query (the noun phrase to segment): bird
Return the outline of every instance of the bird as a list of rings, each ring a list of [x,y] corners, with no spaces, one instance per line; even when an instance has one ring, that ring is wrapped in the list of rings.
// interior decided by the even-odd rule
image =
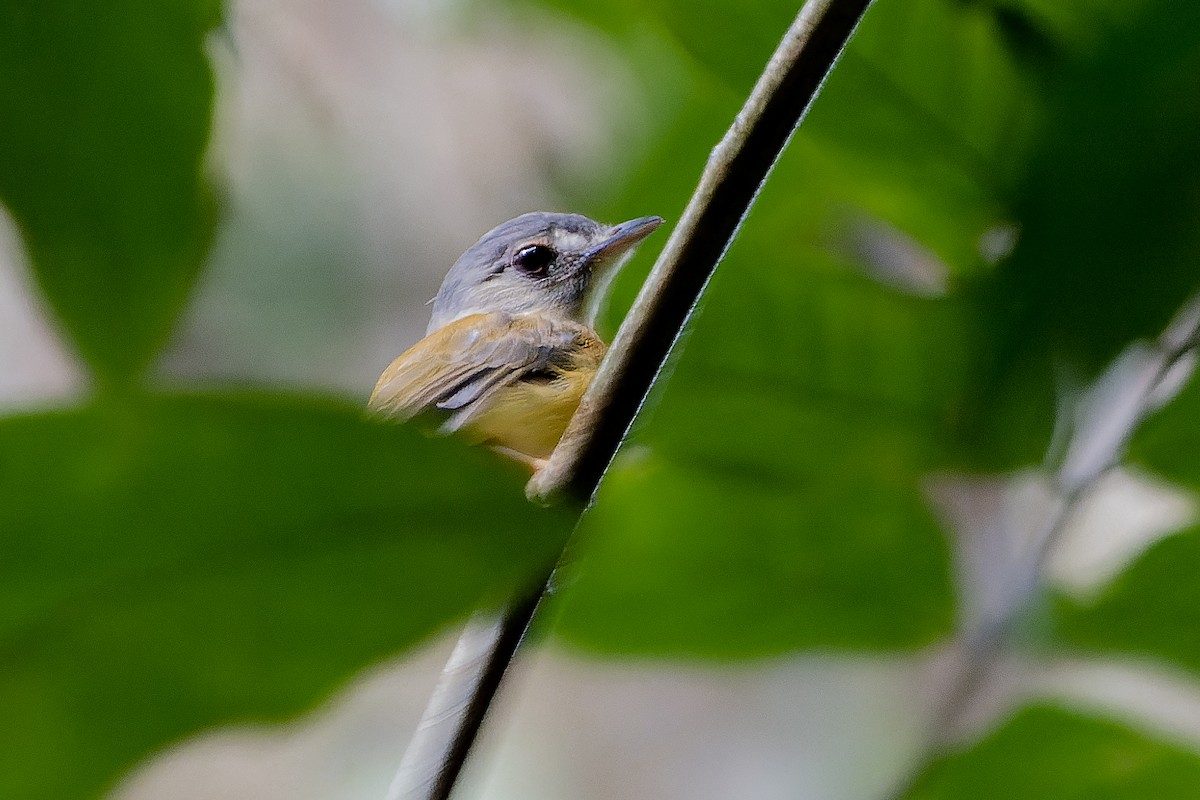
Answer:
[[[440,433],[458,434],[525,464],[535,473],[546,463],[596,372],[607,349],[593,325],[605,288],[639,243],[663,223],[661,216],[647,216],[610,226],[578,214],[529,212],[496,226],[465,251],[451,267],[432,302],[431,317],[425,337],[402,353],[382,373],[367,405],[378,416],[404,421],[430,415],[440,420]]]

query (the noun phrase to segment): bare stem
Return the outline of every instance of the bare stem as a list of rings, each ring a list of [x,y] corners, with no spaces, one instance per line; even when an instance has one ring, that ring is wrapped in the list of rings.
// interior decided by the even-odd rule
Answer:
[[[415,733],[388,790],[385,800],[406,800],[410,798],[448,798],[476,738],[482,719],[541,599],[543,587],[512,606],[506,615],[476,614],[461,633],[454,649],[442,671]]]
[[[565,495],[587,504],[591,499],[693,309],[773,167],[872,0],[808,0],[785,35],[728,132],[713,151],[690,202],[616,336],[606,358],[548,464],[530,482],[526,493],[543,500]],[[468,627],[442,675],[388,795],[388,800],[447,800],[499,684],[553,574],[547,574],[528,598],[512,605],[499,622],[476,618]]]

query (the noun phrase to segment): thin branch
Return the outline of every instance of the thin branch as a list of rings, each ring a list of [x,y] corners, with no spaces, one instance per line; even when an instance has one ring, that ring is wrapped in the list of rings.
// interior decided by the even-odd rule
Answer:
[[[929,739],[911,769],[888,796],[892,800],[902,800],[909,795],[917,779],[932,760],[942,753],[948,742],[945,735],[975,701],[1001,662],[1015,627],[1041,588],[1046,563],[1069,524],[1106,475],[1119,464],[1131,439],[1143,421],[1155,410],[1158,397],[1179,362],[1195,355],[1200,346],[1200,294],[1189,299],[1150,349],[1151,356],[1131,386],[1131,402],[1115,405],[1111,412],[1115,418],[1106,426],[1093,425],[1091,431],[1109,429],[1099,448],[1087,451],[1090,463],[1082,468],[1067,461],[1056,472],[1055,478],[1061,498],[1039,533],[1033,539],[1028,560],[1017,578],[1024,584],[1015,594],[1016,599],[1001,618],[986,621],[977,628],[962,635],[965,653],[961,666],[944,695],[944,701],[935,713]]]
[[[448,798],[478,733],[480,724],[542,596],[543,588],[538,589],[500,618],[479,613],[467,624],[440,675],[438,682],[386,795],[387,800],[407,800],[411,798]]]
[[[567,495],[585,503],[591,499],[693,309],[773,167],[872,0],[809,0],[785,35],[728,132],[713,151],[694,194],[619,331],[597,375],[549,462],[527,486],[529,496],[544,499]],[[501,679],[553,576],[549,573],[529,597],[511,606],[499,622],[478,617],[468,626],[442,676],[388,794],[388,800],[447,800]]]

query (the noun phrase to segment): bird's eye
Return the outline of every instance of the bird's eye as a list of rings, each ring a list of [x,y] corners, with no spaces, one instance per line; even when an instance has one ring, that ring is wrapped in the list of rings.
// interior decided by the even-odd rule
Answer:
[[[521,272],[527,275],[538,277],[544,276],[557,255],[552,248],[542,245],[533,244],[523,247],[515,253],[512,259],[512,265]]]

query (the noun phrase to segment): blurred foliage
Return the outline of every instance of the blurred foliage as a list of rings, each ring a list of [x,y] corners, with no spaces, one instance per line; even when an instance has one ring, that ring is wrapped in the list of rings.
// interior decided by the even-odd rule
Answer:
[[[1200,6],[1188,4],[1186,9],[1162,6],[1105,40],[1097,55],[1053,78],[1043,136],[1030,156],[1029,177],[1015,205],[1022,232],[1016,249],[999,274],[997,299],[1013,316],[1004,322],[1018,357],[1045,359],[1046,351],[1090,377],[1133,339],[1156,336],[1190,294],[1200,288],[1200,225],[1200,135],[1200,34]]]
[[[672,375],[618,462],[585,526],[594,544],[563,608],[562,634],[596,651],[731,655],[825,645],[872,647],[922,644],[949,630],[953,616],[944,546],[919,497],[922,476],[955,468],[1009,468],[1036,463],[1047,456],[1060,386],[1080,383],[1132,338],[1157,333],[1196,283],[1198,171],[1192,158],[1200,94],[1189,59],[1200,57],[1200,35],[1180,35],[1174,47],[1150,48],[1176,16],[1163,5],[1141,15],[1098,10],[1091,38],[1078,31],[1087,18],[1076,5],[1048,23],[1038,8],[931,0],[920,4],[876,3],[774,173],[707,293]],[[703,118],[728,118],[746,81],[725,66],[738,46],[761,63],[773,43],[759,36],[727,41],[720,54],[696,30],[704,18],[676,26],[682,11],[665,2],[656,29],[696,60],[693,99],[620,199],[597,213],[615,220],[650,210],[677,215],[717,131],[704,129]],[[619,283],[614,321],[630,300],[642,276],[634,271]]]
[[[462,616],[484,599],[500,600],[527,574],[555,558],[570,515],[529,512],[518,473],[499,474],[488,455],[424,437],[411,429],[363,421],[360,410],[333,403],[263,395],[142,396],[67,411],[9,418],[0,422],[0,686],[0,797],[38,798],[86,797],[114,777],[114,768],[191,731],[221,722],[279,719],[323,696],[351,673],[420,640],[449,619]],[[478,520],[494,522],[484,536]]]
[[[1130,445],[1130,458],[1136,463],[1142,464],[1196,491],[1200,491],[1200,381],[1192,380],[1168,405],[1150,418],[1139,430]]]
[[[1200,7],[1112,0],[878,0],[760,197],[582,527],[580,561],[559,597],[558,634],[594,652],[737,659],[809,648],[916,648],[952,630],[956,612],[945,541],[921,491],[931,472],[1035,465],[1048,453],[1059,387],[1084,381],[1131,339],[1156,333],[1198,283],[1200,196]],[[207,249],[214,217],[201,170],[213,95],[203,38],[219,19],[213,2],[122,0],[99,7],[68,1],[0,3],[0,195],[18,223],[41,288],[97,379],[98,392],[77,409],[0,419],[0,760],[0,796],[91,797],[140,755],[208,724],[294,715],[363,666],[396,652],[537,572],[564,542],[572,510],[548,511],[524,503],[517,478],[484,454],[363,419],[355,408],[313,398],[239,394],[165,395],[144,389],[141,378],[176,321]],[[602,28],[644,78],[653,128],[627,182],[596,208],[589,187],[567,187],[581,210],[611,221],[654,212],[677,218],[708,156],[796,9],[794,2],[588,0],[570,4],[545,4]],[[1109,723],[1034,708],[971,750],[930,767],[915,796],[1132,797],[1195,796],[1200,780],[1196,758]],[[1139,651],[1196,667],[1191,584],[1194,531],[1156,546],[1092,605],[1058,604],[1064,640],[1094,649]],[[1159,414],[1131,446],[1135,459],[1196,487],[1197,388]],[[647,253],[618,280],[606,326],[613,329],[649,266]]]
[[[560,604],[559,634],[593,652],[729,658],[812,647],[918,646],[949,630],[953,615],[944,546],[920,498],[921,477],[956,467],[1000,469],[1038,463],[1050,448],[1058,392],[1084,383],[1129,341],[1156,334],[1200,282],[1197,211],[1200,27],[1191,8],[1185,25],[1167,4],[930,2],[874,5],[775,172],[712,283],[669,372],[585,520],[584,558]],[[1027,712],[975,750],[933,768],[915,796],[1191,797],[1200,787],[1197,759],[1120,728],[1042,708]],[[705,120],[730,116],[751,78],[734,62],[765,59],[773,40],[704,31],[709,17],[667,1],[647,24],[693,61],[690,98],[620,198],[596,213],[614,220],[652,211],[677,215],[718,131]],[[1093,609],[1058,605],[1060,643],[1102,651],[1139,651],[1192,667],[1197,661],[1193,535],[1166,541],[1123,577]],[[1196,487],[1200,408],[1195,387],[1152,423],[1134,455]],[[618,284],[612,327],[644,275],[635,270]],[[592,19],[627,19],[614,4]]]
[[[849,269],[845,259],[822,254],[819,243],[827,220],[805,214],[809,192],[796,188],[790,160],[762,193],[762,212],[750,220],[707,294],[704,310],[673,373],[610,475],[586,521],[587,557],[571,593],[565,596],[561,633],[602,650],[727,655],[780,652],[800,646],[908,646],[923,643],[950,629],[952,604],[943,539],[918,489],[921,476],[937,462],[938,438],[965,370],[957,341],[944,333],[966,329],[955,305],[900,294]],[[792,252],[808,259],[787,270]]]
[[[1114,722],[1045,706],[1027,707],[976,746],[934,762],[918,780],[907,798],[918,800],[973,798],[984,800],[1019,797],[1034,800],[1181,800],[1194,797],[1200,782],[1200,759],[1184,748],[1161,743]]]
[[[1065,645],[1093,652],[1114,652],[1156,659],[1200,674],[1200,586],[1195,579],[1200,573],[1200,528],[1193,527],[1156,542],[1095,597],[1082,600],[1060,597],[1055,601],[1057,635]],[[1200,491],[1200,381],[1192,380],[1180,394],[1143,424],[1128,447],[1130,460],[1188,488]]]
[[[1059,598],[1056,604],[1058,635],[1065,644],[1090,651],[1116,651],[1134,655],[1155,657],[1200,674],[1200,586],[1195,579],[1200,573],[1200,528],[1193,528],[1159,541],[1141,556],[1094,600],[1082,601]]]
[[[203,38],[219,19],[215,0],[117,0],[113,2],[6,0],[0,6],[0,154],[0,194],[22,231],[40,286],[98,377],[105,381],[121,380],[145,367],[165,341],[200,268],[210,242],[214,218],[212,197],[201,179],[201,160],[208,137],[213,85]]]
[[[144,754],[207,725],[282,717],[314,703],[356,671],[418,641],[485,600],[496,601],[555,556],[571,517],[532,508],[523,499],[519,474],[498,474],[492,458],[364,419],[360,409],[313,399],[241,396],[167,397],[143,393],[139,377],[171,332],[207,252],[215,217],[201,162],[209,133],[213,85],[203,39],[219,19],[213,2],[122,0],[110,4],[4,2],[0,8],[0,194],[19,225],[41,288],[97,379],[98,398],[77,410],[0,420],[0,719],[0,797],[37,798],[91,797]]]

